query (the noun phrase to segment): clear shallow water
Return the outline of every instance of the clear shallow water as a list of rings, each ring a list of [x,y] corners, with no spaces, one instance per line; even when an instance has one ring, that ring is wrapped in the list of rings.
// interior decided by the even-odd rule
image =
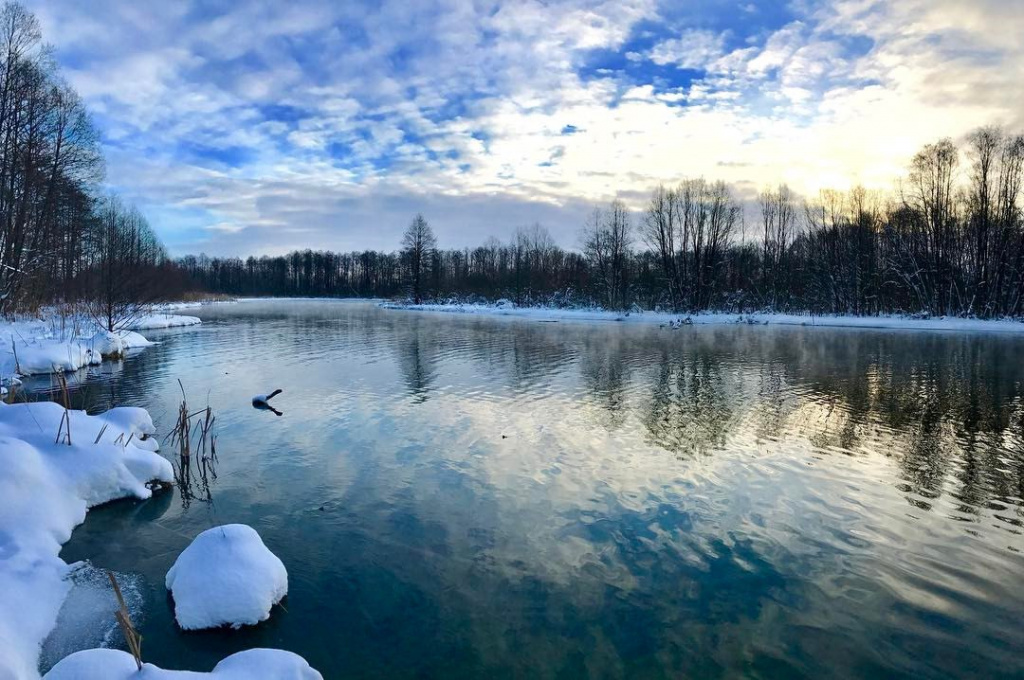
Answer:
[[[120,364],[95,369],[75,397],[94,411],[119,403],[147,406],[163,432],[172,424],[182,379],[194,408],[209,402],[217,413],[219,463],[209,502],[183,503],[176,490],[144,503],[118,503],[93,510],[61,554],[67,561],[89,558],[96,566],[142,576],[144,658],[163,667],[207,670],[228,653],[255,646],[281,647],[303,655],[328,678],[829,677],[1019,677],[1024,675],[1024,429],[1024,339],[1005,336],[731,326],[666,330],[609,324],[551,323],[380,310],[366,303],[280,302],[204,307],[202,327],[150,333],[160,344]],[[229,521],[252,524],[289,568],[290,595],[265,624],[254,628],[185,634],[177,630],[162,579],[178,553],[203,529]],[[251,408],[250,396],[279,387],[281,417]]]

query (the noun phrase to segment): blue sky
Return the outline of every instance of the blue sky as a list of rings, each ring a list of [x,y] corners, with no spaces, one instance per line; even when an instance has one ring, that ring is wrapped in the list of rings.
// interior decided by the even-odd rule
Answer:
[[[890,187],[917,147],[944,136],[959,137],[983,123],[1024,129],[1024,46],[1024,3],[1014,0],[865,0],[725,1],[589,0],[490,2],[286,2],[50,0],[32,3],[67,78],[83,95],[102,134],[109,186],[140,206],[174,253],[246,254],[280,253],[294,248],[393,249],[412,215],[422,210],[444,245],[460,247],[509,236],[516,226],[543,223],[563,246],[574,247],[581,224],[594,205],[619,197],[639,211],[653,186],[699,175],[733,182],[740,194],[751,195],[764,185],[783,181],[807,196],[827,187]]]

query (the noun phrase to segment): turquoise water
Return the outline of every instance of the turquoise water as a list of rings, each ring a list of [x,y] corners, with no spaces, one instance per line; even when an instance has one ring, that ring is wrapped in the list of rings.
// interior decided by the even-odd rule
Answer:
[[[117,503],[93,510],[61,555],[139,577],[144,658],[163,667],[207,670],[227,654],[254,646],[280,647],[303,655],[328,678],[647,678],[826,677],[987,678],[1024,676],[1024,535],[1024,340],[1012,336],[733,326],[664,329],[613,324],[559,323],[381,310],[363,302],[270,302],[204,307],[202,327],[148,333],[161,344],[123,362],[94,369],[74,397],[94,411],[119,403],[148,407],[163,433],[173,423],[181,379],[194,409],[210,403],[217,416],[217,474],[186,503],[177,489],[145,503]],[[289,569],[290,593],[265,624],[237,631],[179,632],[162,579],[177,555],[200,530],[230,521],[251,524]],[[250,397],[277,388],[279,416],[251,408]]]

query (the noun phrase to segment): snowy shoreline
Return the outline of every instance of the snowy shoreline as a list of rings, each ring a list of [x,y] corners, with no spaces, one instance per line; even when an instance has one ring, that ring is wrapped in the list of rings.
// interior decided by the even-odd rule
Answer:
[[[64,602],[72,588],[72,574],[82,563],[69,565],[60,558],[61,548],[92,507],[127,498],[144,500],[153,496],[153,485],[171,485],[175,478],[170,461],[158,454],[155,425],[146,409],[118,406],[95,416],[48,401],[10,404],[0,402],[0,593],[0,679],[37,680],[43,643],[54,630]],[[50,314],[46,317],[0,322],[0,373],[5,385],[17,385],[21,376],[72,371],[154,344],[134,330],[107,332],[88,319]],[[228,680],[290,677],[299,680],[322,680],[321,676],[297,655],[281,650],[251,649],[225,658],[210,673],[164,670],[146,663],[140,675],[132,656],[116,649],[96,648],[76,652],[59,661],[45,676],[49,680],[116,680],[143,676],[149,678],[209,678]],[[195,306],[187,304],[162,307],[128,325],[132,329],[168,328],[201,324],[198,317],[169,314],[170,310]]]
[[[69,539],[74,528],[83,522],[89,508],[121,498],[148,499],[152,494],[149,482],[172,483],[172,465],[156,452],[155,428],[149,414],[142,408],[120,407],[92,417],[83,411],[68,411],[52,401],[9,405],[0,403],[0,593],[0,677],[20,680],[39,677],[37,666],[42,643],[54,626],[71,583],[65,578],[72,567],[59,558],[61,546]]]
[[[686,314],[658,312],[619,312],[600,309],[568,309],[537,307],[518,307],[507,302],[490,304],[413,304],[393,302],[384,302],[379,305],[381,309],[456,314],[498,316],[540,321],[616,322],[634,325],[655,325],[673,328],[689,325],[764,325],[885,330],[1024,333],[1024,322],[1013,320],[987,320],[946,317],[926,318],[914,318],[902,316],[822,316],[774,313],[756,313],[744,314],[717,312]]]
[[[126,325],[126,329],[110,332],[101,328],[92,320],[80,318],[62,318],[53,313],[39,318],[0,321],[0,394],[5,393],[12,384],[17,384],[20,377],[34,375],[76,371],[87,366],[101,364],[105,358],[122,358],[128,351],[147,347],[155,344],[136,331],[198,325],[202,322],[198,317],[173,314],[162,311],[145,315]]]

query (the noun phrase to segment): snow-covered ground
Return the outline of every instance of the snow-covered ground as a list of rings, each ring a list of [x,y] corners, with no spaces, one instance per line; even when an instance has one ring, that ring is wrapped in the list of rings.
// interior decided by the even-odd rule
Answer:
[[[155,428],[147,411],[124,406],[93,417],[81,411],[68,411],[54,402],[41,402],[10,405],[0,403],[0,596],[0,678],[16,680],[38,678],[37,664],[42,642],[55,624],[65,597],[71,588],[68,565],[59,558],[60,546],[70,538],[72,530],[85,519],[87,508],[120,498],[148,498],[151,494],[147,481],[173,482],[173,469],[168,461],[156,453]]]
[[[1017,320],[985,320],[948,317],[916,318],[901,316],[822,316],[769,313],[740,314],[728,313],[673,314],[661,312],[618,312],[599,309],[568,309],[533,307],[518,307],[506,300],[491,304],[413,304],[390,302],[380,303],[384,309],[462,314],[493,315],[544,321],[609,321],[634,324],[651,324],[675,329],[688,325],[736,324],[802,326],[943,331],[1008,332],[1024,333],[1024,323]]]
[[[139,330],[158,329],[196,325],[201,324],[201,319],[194,316],[180,315],[163,312],[158,312],[140,317],[131,323],[128,328],[132,330]]]
[[[11,321],[0,321],[0,384],[6,386],[19,376],[70,371],[101,363],[104,358],[122,356],[129,350],[146,347],[153,344],[136,330],[196,325],[202,322],[198,317],[158,312],[141,317],[127,329],[111,332],[101,329],[92,320],[83,317],[65,318],[52,314],[39,319],[23,319]]]
[[[183,630],[192,630],[230,626],[254,625],[269,618],[272,608],[288,593],[287,571],[281,560],[268,549],[254,529],[243,524],[230,524],[209,529],[199,534],[178,557],[166,576],[166,587],[173,595],[176,620]]]

